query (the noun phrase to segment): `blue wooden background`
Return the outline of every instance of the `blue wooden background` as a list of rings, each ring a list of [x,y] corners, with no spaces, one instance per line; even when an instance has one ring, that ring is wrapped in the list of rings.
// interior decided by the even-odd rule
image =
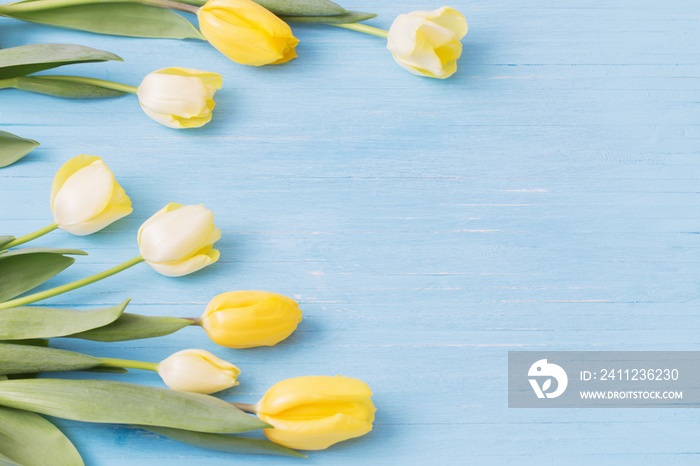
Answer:
[[[696,464],[700,450],[700,413],[692,409],[515,410],[507,408],[507,350],[700,350],[699,266],[700,4],[694,0],[459,0],[450,5],[465,13],[470,27],[456,76],[443,81],[413,76],[397,66],[379,38],[327,26],[294,26],[300,57],[285,65],[257,68],[235,65],[203,42],[135,39],[101,36],[0,19],[0,43],[4,47],[51,42],[80,44],[114,52],[126,61],[65,67],[60,72],[138,84],[144,75],[162,67],[183,66],[219,72],[225,77],[211,124],[198,130],[176,131],[158,125],[143,114],[134,95],[99,101],[69,101],[10,90],[0,91],[0,128],[42,142],[40,147],[20,163],[0,171],[2,234],[24,234],[51,222],[48,198],[53,173],[65,160],[82,153],[102,156],[132,199],[135,213],[96,235],[77,238],[60,231],[34,242],[38,245],[83,248],[90,252],[51,285],[93,274],[138,254],[135,233],[140,223],[168,202],[201,203],[213,210],[223,233],[220,262],[192,276],[166,279],[143,264],[93,286],[50,300],[52,304],[91,309],[133,297],[129,311],[155,315],[198,316],[214,294],[237,289],[263,289],[288,295],[300,301],[305,317],[294,336],[273,348],[234,350],[214,346],[200,329],[188,328],[168,337],[114,345],[64,339],[53,346],[97,355],[157,361],[183,348],[204,348],[242,367],[241,385],[222,394],[228,400],[253,403],[276,381],[302,375],[344,375],[362,379],[372,387],[378,412],[373,433],[300,459],[226,455],[197,449],[133,428],[60,421],[90,465],[299,464],[317,465],[454,464]],[[442,5],[423,1],[361,1],[344,7],[380,14],[368,24],[388,28],[396,14]],[[154,374],[133,372],[113,378],[161,386]]]

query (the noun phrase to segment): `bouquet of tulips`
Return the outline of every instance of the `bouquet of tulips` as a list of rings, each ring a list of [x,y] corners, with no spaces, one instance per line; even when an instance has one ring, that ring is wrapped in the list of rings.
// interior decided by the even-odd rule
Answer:
[[[131,200],[106,164],[99,157],[82,155],[67,161],[55,174],[50,197],[53,223],[22,237],[0,236],[0,439],[0,463],[28,465],[61,464],[82,465],[78,451],[58,428],[40,414],[87,422],[131,424],[180,441],[206,448],[237,453],[304,456],[291,449],[322,450],[337,442],[363,435],[371,430],[375,412],[369,387],[359,380],[340,376],[311,376],[289,379],[272,386],[257,404],[229,403],[209,395],[236,385],[242,373],[237,366],[201,349],[181,350],[159,362],[103,357],[50,348],[49,339],[70,338],[108,342],[157,337],[191,326],[201,326],[214,343],[229,348],[272,346],[292,335],[302,318],[302,310],[294,299],[267,291],[231,291],[214,296],[199,317],[186,318],[139,315],[124,312],[130,300],[111,307],[85,311],[26,305],[82,287],[144,261],[161,275],[182,276],[216,263],[220,252],[212,247],[222,235],[214,223],[213,212],[201,205],[169,204],[143,223],[137,232],[138,256],[96,275],[33,294],[25,294],[72,265],[81,250],[21,246],[58,228],[74,235],[90,235],[131,213]],[[64,371],[95,371],[126,372],[130,369],[156,371],[168,389],[107,380],[34,378],[37,373]],[[270,441],[231,435],[261,429]]]

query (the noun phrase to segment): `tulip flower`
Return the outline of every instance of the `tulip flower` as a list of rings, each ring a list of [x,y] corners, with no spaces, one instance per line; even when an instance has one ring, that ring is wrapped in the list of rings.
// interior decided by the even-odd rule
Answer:
[[[143,110],[152,119],[171,128],[188,128],[201,127],[212,119],[212,110],[215,105],[213,98],[214,92],[222,87],[222,79],[219,74],[187,68],[172,67],[159,70],[146,75],[136,92]]]
[[[238,384],[237,379],[241,372],[238,367],[213,355],[206,351],[198,349],[189,349],[175,353],[159,363],[157,370],[162,379],[169,388],[180,391],[208,394],[229,388]]]
[[[114,175],[100,157],[87,155],[81,155],[71,159],[60,168],[54,177],[50,199],[50,204],[54,219],[53,223],[35,232],[22,236],[2,246],[4,250],[30,241],[59,228],[76,235],[83,236],[99,231],[117,220],[130,214],[132,211],[130,198],[116,181]]]
[[[389,30],[387,47],[391,52],[396,62],[401,66],[414,74],[437,78],[447,78],[456,72],[457,68],[456,62],[462,51],[461,39],[466,35],[468,28],[466,20],[462,14],[456,10],[448,7],[443,7],[432,12],[420,11],[399,15],[395,20]]]
[[[371,431],[376,410],[370,398],[372,393],[368,385],[357,379],[339,376],[309,376],[294,378],[282,381],[270,388],[256,406],[236,404],[239,408],[256,413],[259,418],[275,428],[263,430],[269,440],[287,447],[305,450],[317,450],[324,449],[338,442],[361,436]]]
[[[416,11],[406,14],[399,15],[392,24],[389,31],[358,23],[338,24],[332,25],[369,34],[387,38],[387,47],[391,52],[395,60],[399,65],[415,75],[444,79],[455,73],[457,69],[457,60],[460,56],[462,51],[461,39],[466,35],[468,28],[465,17],[455,9],[447,7],[443,7],[433,11]]]
[[[197,271],[217,261],[219,257],[219,251],[212,248],[213,244],[221,238],[221,230],[214,225],[213,218],[213,213],[202,205],[183,206],[177,203],[170,203],[143,223],[138,232],[138,243],[142,257],[151,267],[162,275],[171,276],[181,276]]]
[[[76,235],[87,235],[100,230],[117,220],[128,215],[132,212],[131,203],[123,188],[117,183],[112,172],[98,156],[81,155],[70,160],[61,167],[54,178],[51,194],[51,207],[55,222],[59,228]]]
[[[202,33],[210,44],[230,59],[237,63],[255,66],[284,63],[296,57],[295,47],[299,42],[293,35],[291,29],[287,24],[272,13],[252,0],[210,0],[198,10],[199,27]]]
[[[302,318],[302,312],[299,308],[297,302],[285,296],[275,293],[260,291],[235,291],[220,294],[213,298],[209,303],[201,319],[201,324],[211,339],[217,344],[232,348],[247,348],[261,346],[273,346],[291,335]]]

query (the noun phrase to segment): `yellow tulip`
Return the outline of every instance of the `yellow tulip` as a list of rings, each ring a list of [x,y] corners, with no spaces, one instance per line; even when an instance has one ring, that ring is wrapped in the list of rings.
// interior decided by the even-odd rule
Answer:
[[[389,30],[387,47],[391,52],[396,62],[401,66],[414,74],[437,78],[447,78],[456,72],[457,68],[456,62],[462,51],[461,39],[466,35],[468,28],[466,20],[462,14],[456,10],[448,7],[443,7],[434,11],[417,11],[407,14],[398,15]]]
[[[284,63],[297,56],[295,50],[298,41],[293,35],[291,29],[287,24],[265,8],[250,0],[209,0],[198,12],[200,30],[205,37],[213,46],[230,59],[241,64],[256,66]]]
[[[219,74],[186,68],[171,67],[159,70],[147,75],[137,89],[137,94],[143,111],[152,119],[171,128],[188,128],[201,127],[210,121],[212,117],[212,110],[215,105],[213,98],[214,92],[222,87],[222,78]]]
[[[216,227],[213,221],[213,213],[202,205],[183,206],[176,203],[170,203],[143,223],[138,232],[138,243],[142,257],[152,268],[163,275],[170,276],[180,276],[194,272],[217,261],[220,255],[218,250],[213,249],[212,245],[221,238],[221,230]]]
[[[188,349],[173,354],[158,364],[158,373],[169,388],[180,391],[209,394],[237,385],[237,378],[241,372],[238,367],[213,355],[205,350],[197,349]]]
[[[112,172],[98,156],[81,155],[71,159],[62,166],[55,175],[51,192],[51,209],[53,213],[55,223],[62,229],[76,235],[88,235],[101,229],[132,212],[131,202],[124,190],[116,181]]]
[[[339,376],[308,376],[289,379],[276,384],[267,391],[256,407],[257,414],[260,419],[272,425],[275,429],[264,429],[265,435],[273,442],[292,448],[307,450],[321,450],[341,441],[361,436],[371,431],[376,410],[370,398],[372,393],[368,385],[357,379]]]
[[[219,294],[210,301],[201,319],[201,324],[211,339],[217,344],[232,348],[247,348],[261,346],[272,346],[288,337],[296,328],[298,324],[302,319],[302,312],[295,301],[285,296],[275,293],[260,291],[236,291]]]

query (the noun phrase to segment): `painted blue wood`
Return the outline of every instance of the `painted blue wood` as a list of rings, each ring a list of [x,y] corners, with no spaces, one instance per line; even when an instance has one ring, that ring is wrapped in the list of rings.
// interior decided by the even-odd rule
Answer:
[[[176,131],[157,125],[142,114],[133,95],[104,101],[68,101],[3,89],[0,99],[0,128],[41,141],[42,145],[22,162],[0,171],[2,233],[23,234],[50,222],[48,195],[53,172],[67,159],[81,153],[99,155],[108,163],[134,202],[134,213],[101,233],[80,239],[59,231],[37,241],[36,245],[84,248],[91,252],[49,285],[93,274],[137,254],[135,233],[140,223],[167,202],[205,203],[223,231],[221,262],[196,274],[178,279],[162,277],[143,265],[86,288],[48,301],[88,309],[133,297],[130,311],[155,315],[197,316],[216,293],[238,289],[264,289],[292,296],[301,303],[305,319],[292,337],[274,348],[231,350],[217,347],[194,327],[156,340],[107,344],[64,339],[54,346],[98,355],[156,361],[188,346],[206,349],[242,367],[241,385],[224,393],[226,399],[254,403],[273,382],[300,375],[339,374],[360,378],[372,387],[378,411],[373,433],[300,460],[228,455],[192,448],[134,428],[59,421],[91,465],[294,464],[535,464],[695,464],[698,460],[698,413],[693,410],[516,410],[507,408],[507,350],[698,350],[700,237],[699,203],[699,5],[693,0],[500,0],[469,2],[460,0],[451,5],[466,14],[470,27],[457,75],[444,81],[414,77],[395,65],[381,39],[331,27],[294,25],[300,57],[285,65],[260,68],[239,67],[199,41],[144,40],[93,35],[0,19],[0,43],[5,47],[44,42],[78,43],[118,53],[126,63],[86,64],[59,71],[135,84],[151,71],[172,65],[218,71],[224,78],[212,123],[200,130]],[[381,15],[369,23],[386,29],[397,14],[441,5],[388,0],[343,5]],[[152,373],[101,376],[161,386]]]

